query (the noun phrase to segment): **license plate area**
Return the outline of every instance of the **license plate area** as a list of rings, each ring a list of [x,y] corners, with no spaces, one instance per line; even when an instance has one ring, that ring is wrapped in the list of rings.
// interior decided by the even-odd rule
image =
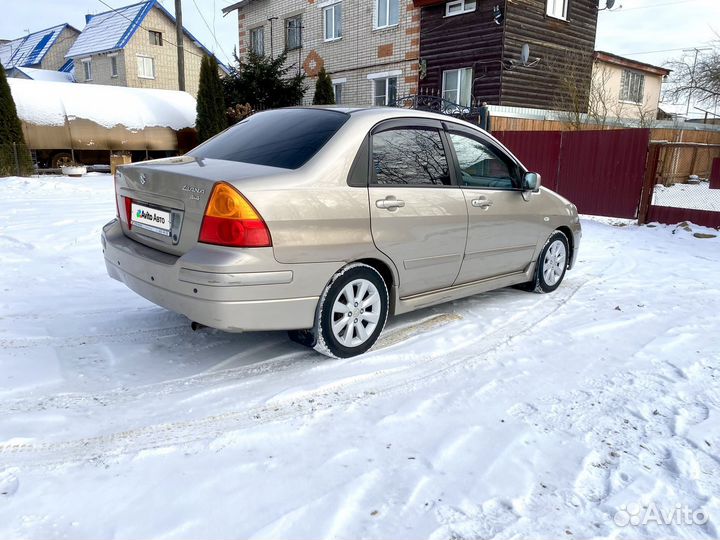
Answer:
[[[173,224],[173,216],[170,211],[133,201],[131,207],[131,224],[133,228],[141,229],[147,231],[170,238]]]

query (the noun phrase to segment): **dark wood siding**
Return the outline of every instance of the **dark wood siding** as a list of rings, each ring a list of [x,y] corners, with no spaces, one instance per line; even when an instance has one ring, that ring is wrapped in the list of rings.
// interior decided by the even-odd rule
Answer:
[[[501,69],[500,62],[502,57],[503,27],[493,21],[493,6],[498,4],[498,0],[478,0],[476,10],[467,14],[445,17],[445,3],[421,9],[420,57],[427,63],[427,75],[419,81],[421,91],[440,92],[442,85],[442,72],[446,70],[472,67],[474,71],[473,95],[479,101],[486,101],[491,104],[500,104]]]
[[[586,111],[588,93],[590,88],[592,61],[597,25],[597,0],[569,0],[567,22],[546,15],[546,0],[513,0],[506,3],[506,11],[504,60],[519,60],[522,43],[529,43],[532,58],[541,58],[540,63],[531,67],[521,67],[503,72],[501,91],[501,105],[553,109]]]

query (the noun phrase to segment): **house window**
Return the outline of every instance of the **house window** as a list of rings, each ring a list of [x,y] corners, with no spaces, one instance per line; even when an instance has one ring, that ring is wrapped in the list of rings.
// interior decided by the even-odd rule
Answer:
[[[302,17],[300,16],[289,18],[285,22],[286,34],[286,49],[289,50],[297,49],[302,47]]]
[[[162,33],[158,31],[149,30],[149,36],[150,44],[155,45],[162,46],[163,44]]]
[[[393,105],[397,97],[397,77],[391,77],[377,78],[373,80],[373,104],[379,106]]]
[[[91,59],[85,59],[81,61],[83,66],[84,76],[84,80],[86,81],[90,81],[93,79],[92,68],[92,63]]]
[[[620,100],[623,101],[637,103],[643,103],[644,91],[644,75],[635,71],[625,70],[622,74],[620,96]]]
[[[343,103],[344,88],[346,80],[344,79],[337,80],[333,80],[332,82],[335,100],[335,103],[339,105]]]
[[[154,59],[151,57],[142,56],[138,56],[138,77],[145,79],[155,79],[154,63]]]
[[[548,16],[564,20],[567,19],[568,6],[569,0],[547,0],[547,8],[546,12]]]
[[[324,40],[328,41],[340,39],[342,36],[342,3],[337,3],[330,6],[323,8],[324,32]]]
[[[476,0],[456,0],[446,3],[446,16],[451,16],[458,15],[475,11],[476,7]]]
[[[462,68],[464,69],[448,70],[443,72],[442,91],[442,97],[446,100],[464,107],[468,107],[471,105],[472,91],[472,78],[473,72],[471,68]]]
[[[117,56],[113,55],[109,57],[110,59],[111,77],[115,78],[118,77],[118,67]]]
[[[376,20],[376,29],[385,28],[399,24],[399,0],[375,0]]]
[[[258,27],[250,30],[250,50],[254,52],[257,56],[264,56],[264,27]]]

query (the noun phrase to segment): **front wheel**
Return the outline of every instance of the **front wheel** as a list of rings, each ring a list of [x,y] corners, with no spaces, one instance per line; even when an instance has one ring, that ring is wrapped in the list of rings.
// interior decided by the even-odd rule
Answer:
[[[383,329],[388,315],[389,297],[386,285],[381,275],[372,267],[358,262],[345,267],[334,276],[321,297],[316,324],[313,332],[317,338],[314,348],[323,354],[339,358],[347,358],[364,353],[374,345]]]
[[[552,292],[558,288],[562,281],[566,272],[568,263],[569,247],[568,239],[564,233],[560,231],[555,231],[548,239],[541,252],[537,262],[534,281],[528,283],[528,289],[538,293],[547,293]]]

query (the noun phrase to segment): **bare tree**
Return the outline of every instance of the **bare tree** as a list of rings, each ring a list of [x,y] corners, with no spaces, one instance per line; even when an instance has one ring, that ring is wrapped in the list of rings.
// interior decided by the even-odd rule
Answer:
[[[567,50],[553,57],[547,59],[548,71],[555,74],[558,91],[555,97],[554,108],[562,112],[562,120],[569,124],[574,129],[579,129],[588,122],[587,116],[589,105],[589,95],[591,91],[587,82],[590,78],[592,70],[592,54],[579,51]]]
[[[677,60],[670,62],[669,66],[673,71],[673,75],[665,91],[665,96],[676,102],[692,98],[699,103],[714,104],[720,97],[720,40],[714,42],[710,50],[696,56],[694,51]]]

